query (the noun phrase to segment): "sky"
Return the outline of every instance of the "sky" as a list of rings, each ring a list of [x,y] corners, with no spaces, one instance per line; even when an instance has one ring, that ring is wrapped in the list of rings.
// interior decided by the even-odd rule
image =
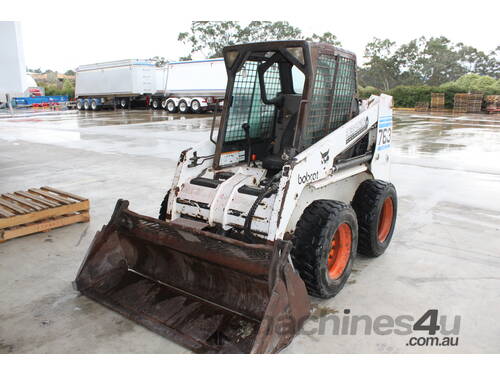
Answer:
[[[455,1],[423,0],[409,2],[388,0],[356,1],[309,1],[218,0],[214,2],[194,0],[187,1],[157,0],[141,1],[102,1],[88,0],[82,2],[25,0],[1,2],[0,11],[0,20],[21,21],[26,65],[30,68],[52,69],[62,72],[84,64],[123,59],[162,56],[172,61],[189,54],[189,47],[176,40],[179,32],[188,31],[192,20],[235,20],[246,23],[252,20],[288,21],[293,25],[301,28],[305,35],[318,34],[329,31],[336,35],[346,49],[355,52],[361,61],[365,44],[375,37],[392,39],[399,44],[421,36],[431,37],[444,35],[454,42],[462,42],[488,52],[500,45],[499,21],[500,1]]]

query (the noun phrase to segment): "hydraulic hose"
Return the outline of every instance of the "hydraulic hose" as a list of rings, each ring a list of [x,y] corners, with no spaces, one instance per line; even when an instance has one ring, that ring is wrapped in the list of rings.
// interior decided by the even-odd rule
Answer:
[[[272,194],[278,190],[278,184],[275,183],[281,178],[281,172],[272,177],[265,185],[263,191],[259,194],[254,202],[251,207],[245,219],[244,228],[244,237],[249,243],[253,243],[255,238],[251,231],[251,224],[257,208],[262,201],[268,194]]]

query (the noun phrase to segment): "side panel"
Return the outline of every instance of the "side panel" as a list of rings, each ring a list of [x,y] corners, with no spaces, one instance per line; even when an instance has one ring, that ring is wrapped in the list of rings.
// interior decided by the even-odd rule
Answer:
[[[304,188],[309,184],[319,182],[337,174],[333,166],[335,157],[358,141],[378,120],[378,105],[373,106],[317,142],[295,157],[294,162],[285,167],[284,177],[281,179],[277,198],[275,204],[270,228],[276,228],[275,235],[270,231],[268,239],[283,239],[290,220]]]
[[[214,59],[201,61],[179,62],[169,63],[168,68],[166,90],[166,95],[185,96],[223,96],[225,92],[227,80],[227,74],[223,59]]]
[[[384,94],[381,94],[379,98],[378,127],[375,154],[371,164],[371,170],[374,176],[374,178],[386,181],[390,181],[391,151],[392,131],[393,127],[392,116],[392,97]]]
[[[98,65],[80,68],[76,72],[75,93],[76,97],[85,96],[122,95],[130,95],[131,96],[136,95],[149,94],[159,90],[156,85],[162,86],[160,82],[158,85],[156,74],[158,69],[152,64],[135,62],[136,63],[99,66]]]
[[[327,199],[341,201],[346,203],[350,203],[358,186],[365,180],[373,178],[371,174],[365,171],[335,182],[321,186],[315,186],[315,184],[310,184],[303,189],[300,199],[297,200],[295,208],[291,216],[287,226],[286,232],[293,233],[297,222],[305,209],[307,207],[314,201],[320,199]]]

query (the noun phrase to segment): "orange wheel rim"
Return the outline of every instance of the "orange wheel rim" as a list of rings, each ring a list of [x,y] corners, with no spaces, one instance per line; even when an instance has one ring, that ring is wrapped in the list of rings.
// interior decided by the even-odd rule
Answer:
[[[328,276],[332,279],[337,279],[341,276],[347,265],[350,256],[352,244],[352,232],[350,226],[346,223],[342,223],[337,229],[332,240],[327,262],[328,270]]]
[[[391,229],[394,213],[394,207],[392,198],[388,196],[385,200],[382,207],[379,219],[378,230],[378,241],[382,243],[386,240],[388,236]]]

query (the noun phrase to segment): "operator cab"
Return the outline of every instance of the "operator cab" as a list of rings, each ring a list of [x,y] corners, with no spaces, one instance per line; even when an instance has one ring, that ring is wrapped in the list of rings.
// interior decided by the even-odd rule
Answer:
[[[228,106],[223,116],[219,137],[217,157],[215,163],[222,167],[245,162],[249,165],[257,166],[257,162],[272,175],[281,169],[286,161],[297,153],[294,142],[307,70],[304,54],[305,50],[302,45],[292,42],[288,46],[282,42],[278,44],[270,42],[241,46],[229,47],[224,50],[225,61],[228,72],[228,90],[226,96]]]

